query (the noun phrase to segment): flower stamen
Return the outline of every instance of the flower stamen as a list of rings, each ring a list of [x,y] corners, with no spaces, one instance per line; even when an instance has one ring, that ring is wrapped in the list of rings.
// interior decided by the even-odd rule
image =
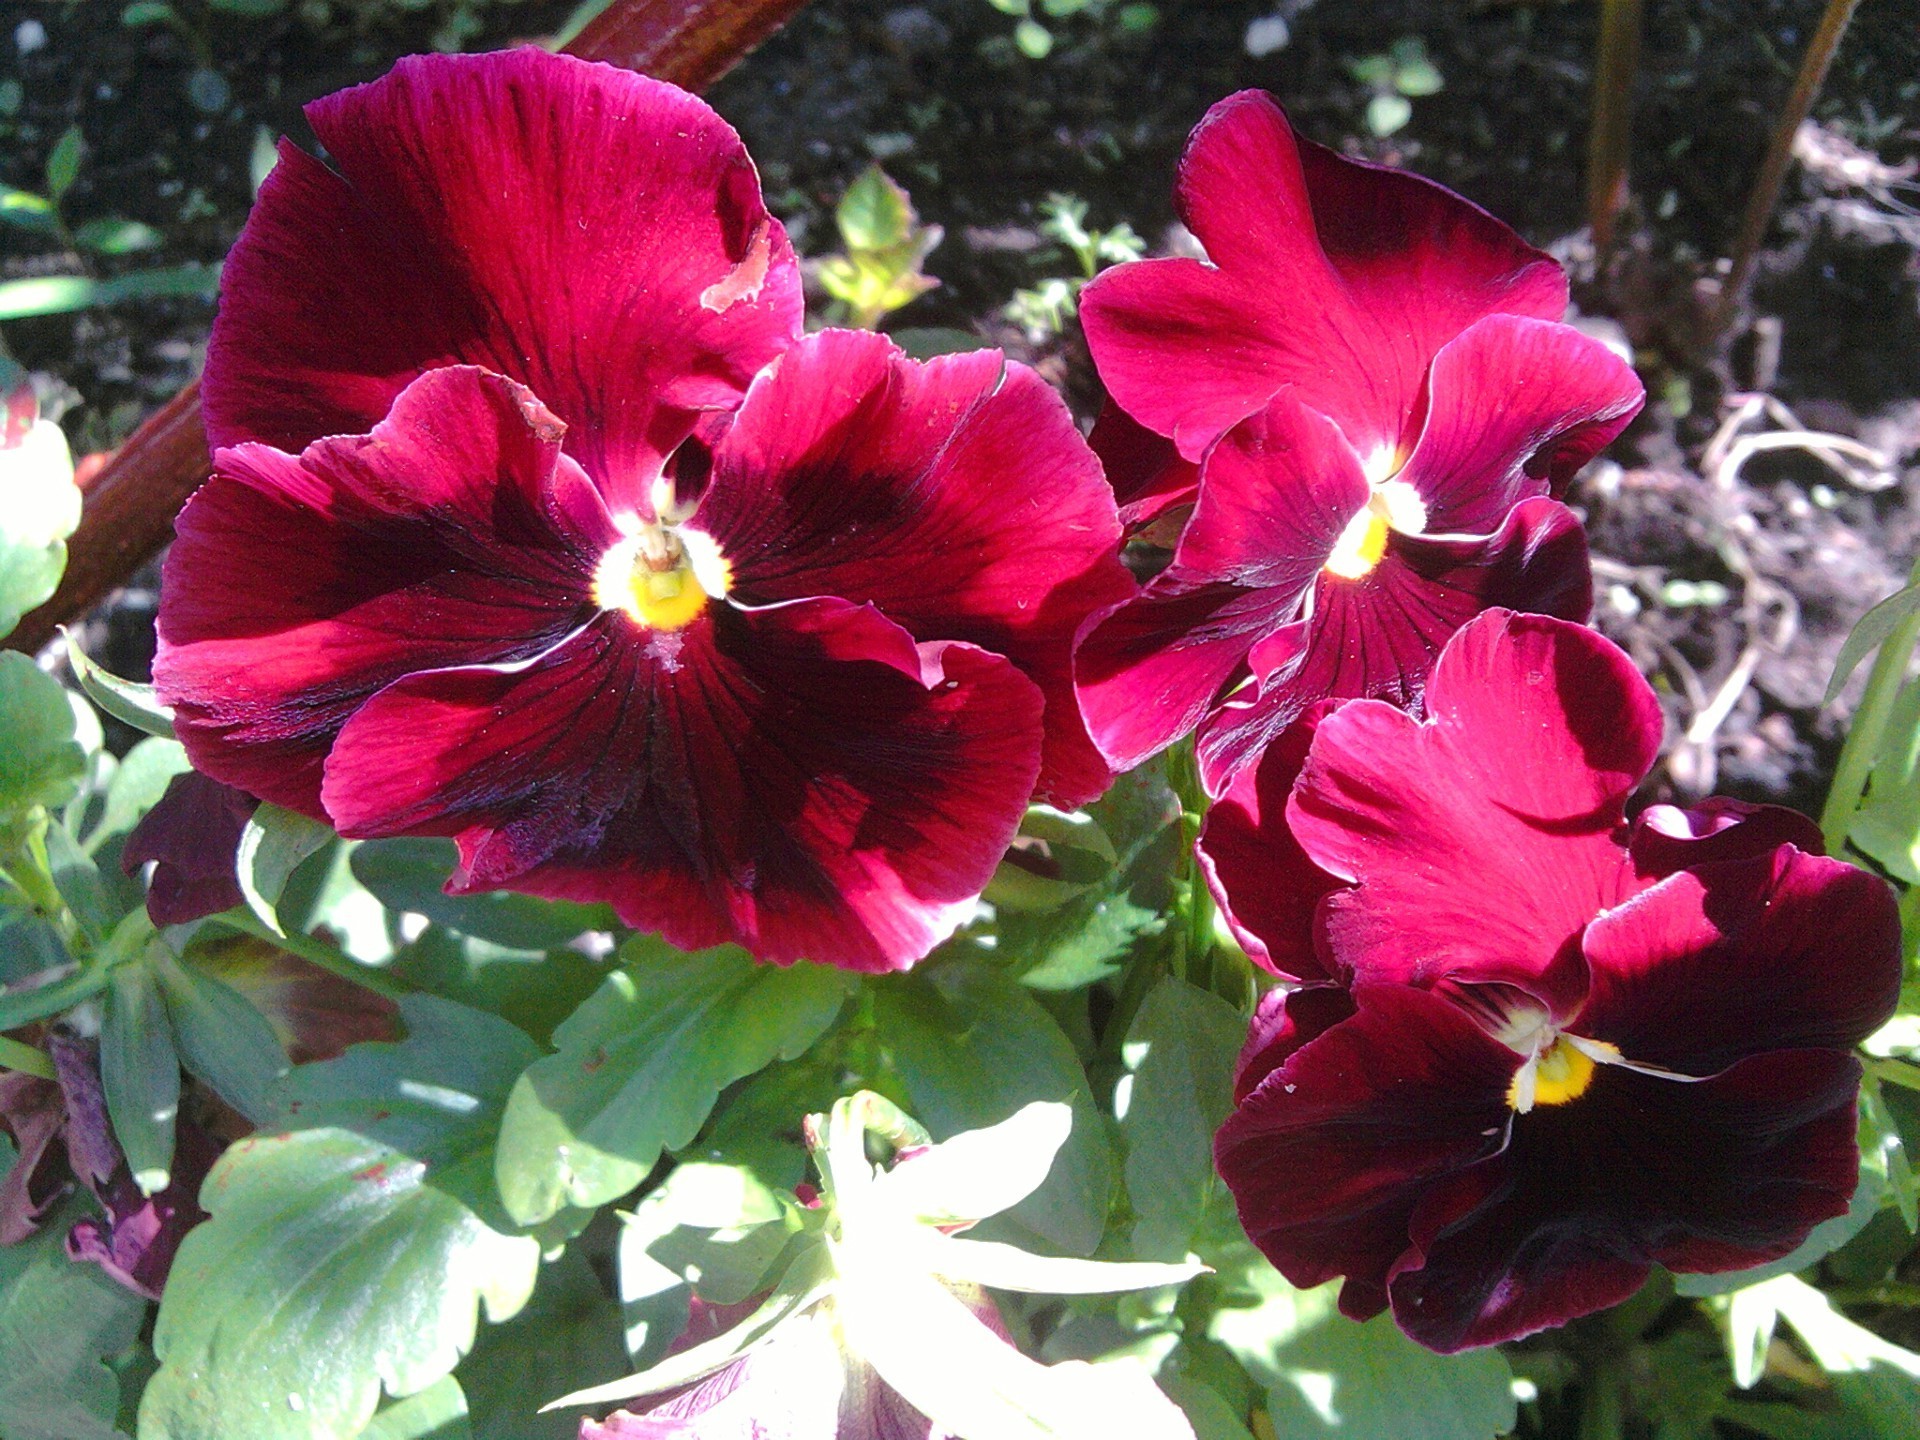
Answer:
[[[671,632],[690,625],[705,609],[709,599],[723,599],[731,587],[731,566],[710,535],[678,525],[641,524],[604,554],[595,572],[593,600],[602,610],[620,610],[644,628]]]
[[[1323,567],[1327,573],[1343,579],[1359,579],[1369,573],[1384,555],[1391,532],[1413,535],[1423,534],[1427,518],[1425,503],[1411,484],[1393,478],[1375,482],[1364,506],[1348,521]]]

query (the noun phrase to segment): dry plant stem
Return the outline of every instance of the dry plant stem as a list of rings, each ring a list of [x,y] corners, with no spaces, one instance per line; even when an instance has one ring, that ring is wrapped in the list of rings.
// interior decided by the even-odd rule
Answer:
[[[1763,164],[1749,197],[1729,268],[1710,322],[1710,338],[1720,334],[1743,299],[1766,228],[1774,212],[1791,157],[1794,137],[1818,94],[1859,0],[1829,0],[1772,136]]]
[[[1867,681],[1866,690],[1841,751],[1820,822],[1829,854],[1840,855],[1855,817],[1875,758],[1879,755],[1890,713],[1904,681],[1915,644],[1920,638],[1920,612],[1902,619],[1879,649]],[[1908,585],[1920,584],[1920,559],[1909,576]]]
[[[189,386],[141,425],[86,489],[82,522],[68,543],[68,568],[54,597],[30,615],[0,645],[32,654],[51,639],[59,625],[71,623],[121,585],[168,542],[177,511],[210,472],[197,383]],[[567,53],[624,66],[699,91],[719,77],[799,10],[807,0],[614,0],[608,9],[582,29],[567,47]]]
[[[1613,243],[1615,222],[1626,201],[1633,84],[1637,72],[1643,20],[1643,0],[1603,0],[1587,159],[1587,209],[1594,250],[1598,262],[1603,265]]]

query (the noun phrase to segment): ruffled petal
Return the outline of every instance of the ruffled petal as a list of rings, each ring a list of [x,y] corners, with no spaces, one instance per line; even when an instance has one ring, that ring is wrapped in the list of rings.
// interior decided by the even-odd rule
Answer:
[[[1142,528],[1169,511],[1194,500],[1199,478],[1199,465],[1182,457],[1173,442],[1141,425],[1112,402],[1105,404],[1088,437],[1089,446],[1100,460],[1119,507],[1120,521],[1129,530]]]
[[[454,834],[462,851],[453,889],[511,888],[561,898],[612,902],[626,922],[689,949],[734,940],[776,964],[806,958],[872,972],[908,966],[945,938],[967,914],[1014,834],[1037,776],[1042,704],[1038,690],[1004,659],[962,644],[921,645],[870,608],[821,599],[746,613],[716,609],[681,631],[645,636],[611,613],[532,662],[415,674],[381,691],[348,724],[328,761],[324,801],[345,834]]]
[[[1614,1043],[1629,1060],[1707,1076],[1759,1051],[1803,1047],[1851,1048],[1884,1023],[1898,1001],[1901,977],[1900,920],[1893,892],[1885,882],[1851,865],[1784,846],[1761,858],[1712,862],[1671,876],[1592,922],[1583,944],[1591,975],[1588,1003],[1573,1027],[1581,1034]]]
[[[1484,317],[1437,350],[1427,377],[1421,435],[1398,478],[1414,486],[1426,504],[1429,533],[1487,534],[1500,524],[1515,504],[1528,496],[1560,492],[1573,474],[1624,429],[1644,401],[1644,389],[1631,367],[1605,346],[1567,325],[1510,315]]]
[[[176,729],[197,769],[261,798],[317,815],[321,763],[340,726],[378,689],[409,672],[446,665],[510,661],[544,651],[586,617],[595,560],[579,528],[597,522],[603,542],[615,533],[576,465],[560,453],[561,427],[524,388],[482,370],[462,368],[431,372],[410,385],[372,434],[320,440],[296,457],[256,444],[220,451],[215,475],[182,511],[164,571],[154,675],[160,694],[176,710]]]
[[[1711,1080],[1689,1084],[1602,1066],[1587,1093],[1566,1104],[1539,1108],[1515,1120],[1511,1148],[1496,1169],[1471,1172],[1434,1191],[1412,1221],[1415,1251],[1390,1284],[1394,1314],[1409,1336],[1441,1352],[1513,1339],[1622,1301],[1644,1281],[1653,1262],[1678,1270],[1723,1271],[1757,1265],[1791,1252],[1818,1222],[1847,1210],[1859,1165],[1854,1139],[1858,1063],[1836,1051],[1800,1050],[1757,1055]]]
[[[1289,1049],[1268,1045],[1262,1055],[1285,1057],[1248,1091],[1243,1059],[1242,1099],[1215,1137],[1215,1164],[1235,1199],[1246,1234],[1292,1284],[1303,1287],[1346,1276],[1340,1307],[1358,1319],[1385,1309],[1388,1275],[1409,1247],[1408,1224],[1423,1193],[1435,1180],[1499,1154],[1505,1148],[1509,1117],[1503,1094],[1521,1060],[1446,1000],[1410,987],[1359,985],[1352,991],[1352,1013]],[[1288,1008],[1304,1000],[1324,1011],[1326,991],[1314,986],[1287,999]]]
[[[131,876],[146,863],[154,863],[146,903],[150,918],[159,926],[184,924],[244,904],[235,866],[239,842],[259,802],[251,795],[190,770],[173,777],[163,795],[129,833],[120,852],[123,871]]]
[[[696,523],[713,535],[732,563],[735,591],[745,603],[765,604],[825,595],[873,605],[921,641],[958,640],[1004,655],[1039,685],[1047,698],[1047,740],[1040,785],[1042,798],[1071,809],[1105,790],[1112,775],[1087,736],[1073,695],[1071,657],[1074,635],[1089,615],[1130,597],[1135,586],[1118,557],[1120,528],[1111,493],[1062,401],[1033,371],[990,350],[913,362],[880,334],[828,330],[805,339],[757,380],[714,455],[712,476]]]
[[[1566,306],[1566,285],[1558,265],[1473,204],[1416,176],[1350,160],[1295,138],[1278,104],[1265,92],[1244,91],[1214,105],[1188,142],[1176,186],[1176,208],[1206,249],[1210,263],[1179,258],[1115,266],[1089,285],[1080,301],[1083,324],[1100,373],[1117,403],[1148,428],[1172,438],[1189,460],[1284,385],[1295,385],[1303,402],[1335,419],[1360,451],[1403,449],[1412,439],[1421,382],[1434,352],[1482,316],[1501,312],[1558,321]]]
[[[1416,712],[1423,702],[1433,662],[1458,629],[1486,609],[1499,607],[1583,621],[1591,611],[1591,574],[1584,532],[1575,514],[1559,503],[1538,497],[1518,504],[1487,540],[1392,535],[1380,563],[1359,579],[1320,575],[1308,617],[1277,632],[1252,652],[1252,666],[1261,683],[1227,700],[1202,727],[1198,743],[1204,781],[1210,793],[1219,793],[1310,705],[1324,698],[1374,698]]]
[[[1715,795],[1686,808],[1663,804],[1648,806],[1634,821],[1629,847],[1636,869],[1650,882],[1701,863],[1766,857],[1783,845],[1791,845],[1810,855],[1825,854],[1824,839],[1818,825],[1798,812],[1782,807],[1749,803]]]
[[[1624,653],[1593,632],[1560,620],[1495,610],[1466,625],[1448,645],[1431,675],[1424,724],[1388,705],[1364,700],[1344,706],[1322,722],[1289,806],[1288,823],[1315,864],[1358,887],[1328,898],[1321,911],[1333,957],[1344,970],[1364,978],[1428,985],[1442,979],[1517,984],[1555,1007],[1576,1003],[1584,980],[1577,939],[1592,916],[1618,900],[1630,874],[1619,838],[1625,799],[1657,755],[1662,722],[1658,700]]]
[[[621,509],[641,510],[661,459],[690,432],[701,411],[734,406],[753,374],[798,336],[802,305],[797,267],[782,227],[766,211],[752,164],[734,131],[697,98],[624,69],[523,49],[485,55],[408,57],[383,79],[315,101],[306,111],[338,174],[286,144],[227,263],[204,382],[209,433],[216,446],[257,439],[292,451],[326,434],[366,432],[413,377],[439,365],[478,363],[529,385],[570,427],[566,444]]]
[[[1332,708],[1330,704],[1313,707],[1268,747],[1257,766],[1244,769],[1226,793],[1210,808],[1196,846],[1196,857],[1225,919],[1253,961],[1286,978],[1307,982],[1335,979],[1316,950],[1314,918],[1321,898],[1345,886],[1310,860],[1286,824],[1286,804],[1320,719]]]

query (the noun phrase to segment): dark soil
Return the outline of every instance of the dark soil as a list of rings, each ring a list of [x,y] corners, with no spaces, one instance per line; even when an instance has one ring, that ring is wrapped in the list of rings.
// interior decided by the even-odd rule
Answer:
[[[1652,394],[1646,415],[1576,489],[1601,560],[1599,623],[1639,657],[1669,701],[1676,750],[1659,784],[1675,794],[1719,790],[1817,809],[1847,710],[1817,705],[1839,643],[1862,610],[1900,585],[1920,530],[1920,229],[1900,167],[1920,154],[1920,14],[1911,0],[1863,5],[1815,113],[1828,149],[1858,161],[1796,168],[1758,269],[1753,303],[1726,361],[1687,350],[1695,285],[1724,253],[1821,0],[1654,0],[1637,85],[1632,191],[1615,262],[1599,277],[1583,235],[1582,167],[1598,11],[1586,3],[1439,5],[1429,0],[1160,0],[1158,24],[1128,32],[1117,5],[1051,22],[1055,49],[1036,63],[1013,48],[1011,19],[982,0],[820,0],[710,93],[758,156],[770,201],[810,255],[834,249],[830,208],[850,179],[877,157],[947,237],[929,263],[943,286],[893,318],[896,325],[977,330],[1043,367],[1090,417],[1098,387],[1075,334],[1035,341],[1001,314],[1013,291],[1075,268],[1037,226],[1049,193],[1082,197],[1096,228],[1128,222],[1157,249],[1171,242],[1170,175],[1186,133],[1211,102],[1246,85],[1274,90],[1305,134],[1356,153],[1408,166],[1457,188],[1568,260],[1580,308],[1632,344]],[[220,257],[246,215],[258,132],[304,134],[298,106],[427,45],[457,11],[478,18],[477,46],[553,27],[571,4],[424,0],[296,6],[273,18],[241,19],[178,0],[186,29],[122,27],[119,3],[0,4],[0,183],[40,191],[46,154],[69,124],[80,124],[89,150],[66,206],[70,224],[110,213],[148,222],[165,237],[157,252],[91,264],[105,270]],[[169,300],[6,324],[7,348],[70,393],[69,429],[81,449],[109,446],[197,370],[212,307],[202,300]],[[1800,451],[1766,451],[1715,483],[1702,458],[1740,387],[1758,387],[1785,403],[1807,428],[1862,439],[1889,462],[1877,489],[1860,488]],[[1349,65],[1417,35],[1445,82],[1395,135],[1376,139],[1364,123],[1371,92]],[[74,272],[82,262],[49,237],[0,226],[3,275]],[[152,595],[134,592],[114,612],[114,658],[137,668]],[[1244,45],[1250,22],[1279,14],[1289,43],[1258,59]]]

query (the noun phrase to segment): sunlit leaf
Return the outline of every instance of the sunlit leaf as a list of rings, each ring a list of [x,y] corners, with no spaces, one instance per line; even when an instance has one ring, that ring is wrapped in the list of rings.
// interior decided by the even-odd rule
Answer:
[[[334,838],[332,829],[321,821],[262,801],[243,828],[235,857],[235,867],[240,889],[250,910],[276,933],[284,934],[277,907],[290,877],[299,864]]]
[[[82,690],[101,711],[150,736],[173,737],[172,710],[160,702],[152,684],[126,680],[101,668],[86,655],[72,632],[63,632],[66,638],[68,662]]]
[[[199,967],[182,964],[158,946],[151,952],[180,1059],[188,1070],[211,1087],[229,1105],[256,1124],[266,1124],[275,1112],[270,1092],[275,1081],[288,1070],[287,1057],[266,1018],[229,985]]]
[[[86,752],[76,738],[76,718],[63,686],[36,666],[31,658],[17,652],[0,652],[0,816],[35,805],[56,806],[75,796],[87,766]]]
[[[1920,585],[1909,585],[1868,610],[1856,624],[1843,643],[1821,704],[1828,705],[1836,698],[1855,668],[1886,641],[1901,621],[1920,611]]]
[[[509,1322],[482,1330],[474,1349],[456,1372],[466,1390],[474,1440],[571,1440],[579,1430],[578,1415],[537,1412],[555,1394],[592,1384],[628,1368],[619,1310],[584,1257],[571,1248],[542,1268],[532,1301]]]
[[[168,1011],[151,966],[142,959],[116,968],[106,996],[100,1041],[100,1069],[106,1103],[114,1132],[138,1186],[148,1196],[164,1189],[169,1182],[181,1085],[179,1065]]]
[[[446,1376],[416,1394],[383,1405],[356,1440],[474,1440],[475,1433],[469,1421],[467,1400],[454,1376]]]
[[[60,135],[48,157],[45,168],[45,177],[49,196],[57,203],[71,187],[76,180],[85,149],[85,142],[78,126],[71,126]]]
[[[449,896],[444,888],[458,858],[453,842],[433,839],[395,839],[363,843],[354,849],[351,859],[352,871],[364,886],[392,910],[415,912],[458,932],[513,948],[544,951],[564,944],[586,931],[613,929],[618,923],[610,907],[547,900],[501,891]]]

